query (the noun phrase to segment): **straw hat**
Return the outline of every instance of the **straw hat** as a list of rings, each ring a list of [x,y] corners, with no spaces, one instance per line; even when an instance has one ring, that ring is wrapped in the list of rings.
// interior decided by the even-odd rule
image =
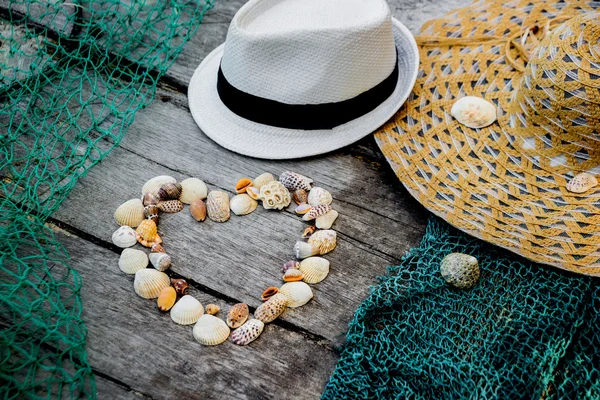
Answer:
[[[599,2],[503,1],[486,0],[448,14],[445,18],[428,22],[417,39],[420,47],[421,66],[415,87],[401,111],[375,135],[377,142],[399,178],[413,196],[431,211],[465,232],[537,261],[582,274],[600,276],[600,186],[578,194],[566,188],[575,175],[586,172],[593,175],[600,172],[600,15],[593,12]],[[498,119],[486,128],[470,128],[458,122],[450,113],[459,98],[473,95],[491,102]]]
[[[408,96],[414,84],[418,68],[418,50],[413,37],[403,25],[392,17],[387,3],[382,0],[249,0],[232,19],[225,43],[209,54],[197,68],[190,82],[188,96],[191,113],[202,131],[223,147],[242,154],[260,158],[277,159],[295,158],[325,153],[350,144],[373,132],[393,116]]]

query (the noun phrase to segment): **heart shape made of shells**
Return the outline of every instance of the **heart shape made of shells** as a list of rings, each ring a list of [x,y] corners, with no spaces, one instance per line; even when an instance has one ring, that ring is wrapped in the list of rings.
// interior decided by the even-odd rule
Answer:
[[[295,308],[306,304],[313,298],[313,292],[309,284],[317,284],[328,277],[330,262],[321,256],[333,250],[337,242],[336,232],[330,229],[338,216],[338,212],[331,208],[332,196],[326,189],[312,186],[313,180],[294,172],[286,171],[281,174],[278,181],[271,173],[265,173],[253,179],[241,178],[235,186],[236,195],[230,199],[225,191],[209,191],[202,179],[188,178],[178,183],[175,178],[168,176],[156,176],[143,185],[141,199],[131,199],[119,206],[114,214],[114,219],[121,227],[112,234],[112,242],[123,249],[118,266],[125,274],[135,274],[134,289],[139,296],[148,299],[156,299],[158,310],[170,313],[171,318],[176,324],[193,325],[193,337],[202,345],[218,345],[229,338],[235,344],[246,345],[258,338],[264,329],[264,324],[274,321],[288,308]],[[297,203],[296,212],[305,221],[315,221],[301,233],[307,241],[297,241],[294,248],[295,258],[283,264],[282,268],[284,284],[279,288],[270,286],[261,295],[262,302],[251,319],[248,305],[244,303],[235,304],[229,310],[225,320],[215,316],[220,310],[219,306],[210,303],[205,307],[195,298],[188,294],[188,282],[184,279],[172,279],[165,273],[171,265],[171,256],[166,253],[158,230],[159,212],[174,213],[184,210],[184,204],[189,204],[189,212],[196,221],[201,222],[208,216],[210,220],[221,223],[229,220],[232,212],[237,216],[247,215],[255,211],[260,200],[265,209],[281,210],[289,206],[292,199]],[[129,248],[137,243],[151,249],[149,256],[142,250]]]

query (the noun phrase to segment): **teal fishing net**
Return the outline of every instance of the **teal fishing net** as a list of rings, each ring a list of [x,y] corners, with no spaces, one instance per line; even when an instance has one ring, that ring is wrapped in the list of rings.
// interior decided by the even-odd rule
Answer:
[[[82,320],[81,278],[68,262],[68,254],[45,223],[73,188],[77,180],[117,145],[136,114],[153,100],[157,83],[182,50],[183,46],[196,31],[205,12],[213,6],[213,0],[99,0],[95,1],[27,0],[0,0],[0,399],[96,397],[93,372],[87,360],[85,343],[87,331]]]
[[[432,218],[420,246],[408,252],[399,266],[391,267],[357,311],[350,325],[345,348],[323,395],[323,399],[375,399],[600,399],[600,283],[597,279],[567,273],[510,256],[506,252],[459,232],[445,223]],[[438,272],[442,257],[453,252],[468,253],[478,258],[482,276],[476,287],[470,290],[460,290],[449,287]]]

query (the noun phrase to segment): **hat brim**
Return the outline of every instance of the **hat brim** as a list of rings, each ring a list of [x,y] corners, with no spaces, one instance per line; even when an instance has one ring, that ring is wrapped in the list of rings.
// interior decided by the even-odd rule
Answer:
[[[399,73],[398,82],[392,95],[374,110],[358,118],[332,129],[322,130],[300,130],[275,127],[254,122],[243,118],[235,114],[224,105],[217,92],[217,76],[224,45],[219,46],[206,57],[194,72],[188,88],[188,98],[190,110],[195,121],[205,134],[220,145],[234,152],[253,157],[268,159],[286,159],[306,157],[326,153],[353,143],[375,131],[395,114],[407,98],[415,83],[419,67],[419,52],[413,36],[403,24],[393,18],[393,30],[398,55],[397,59]]]

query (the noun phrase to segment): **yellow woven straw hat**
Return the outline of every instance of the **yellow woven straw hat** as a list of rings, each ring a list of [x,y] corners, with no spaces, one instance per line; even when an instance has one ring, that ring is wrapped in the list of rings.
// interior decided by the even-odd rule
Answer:
[[[467,233],[503,247],[535,261],[583,274],[600,276],[600,185],[581,193],[575,193],[573,178],[582,173],[591,180],[600,172],[600,13],[600,2],[566,1],[494,1],[486,0],[450,13],[444,18],[427,22],[417,39],[421,58],[420,69],[414,90],[403,107],[376,135],[376,140],[399,178],[413,196],[431,211]],[[498,117],[491,125],[481,128],[468,128],[453,117],[450,111],[458,100],[467,96],[474,96],[490,102]]]

